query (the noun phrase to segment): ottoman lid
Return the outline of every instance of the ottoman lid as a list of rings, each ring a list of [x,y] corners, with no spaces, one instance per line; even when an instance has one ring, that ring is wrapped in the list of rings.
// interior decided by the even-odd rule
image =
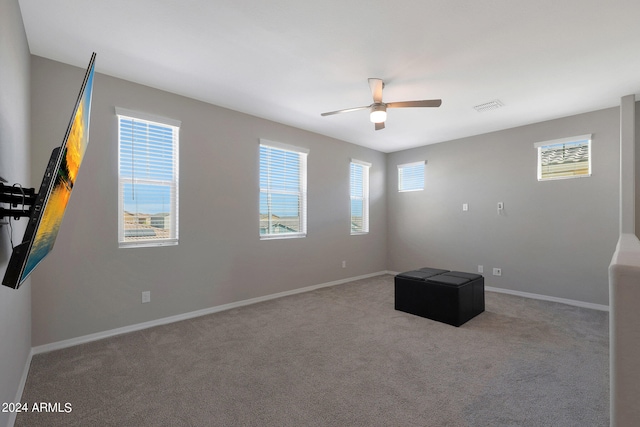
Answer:
[[[418,270],[414,270],[412,271],[404,272],[397,275],[396,277],[400,277],[413,279],[416,280],[424,280],[436,274],[428,272]]]
[[[431,273],[432,276],[437,275],[444,273],[449,272],[449,270],[442,269],[438,269],[426,267],[422,268],[420,268],[419,271],[430,273]]]
[[[439,275],[430,277],[425,281],[432,282],[456,287],[470,282],[471,280],[467,278],[450,276],[443,274]]]
[[[473,273],[460,272],[456,271],[449,271],[451,272],[443,273],[443,275],[448,276],[458,277],[462,278],[466,278],[470,280],[474,280],[482,277],[481,275]]]

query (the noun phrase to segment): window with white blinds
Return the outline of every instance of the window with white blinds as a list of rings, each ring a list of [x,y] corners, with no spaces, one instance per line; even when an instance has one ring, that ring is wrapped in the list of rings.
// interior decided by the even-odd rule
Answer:
[[[572,137],[535,143],[534,146],[537,150],[538,154],[537,165],[537,177],[538,181],[591,176],[591,134]]]
[[[369,171],[371,164],[357,160],[352,159],[350,165],[350,195],[351,229],[351,235],[369,233]]]
[[[400,192],[417,191],[424,190],[425,176],[425,164],[424,160],[419,162],[416,162],[398,165],[398,189]]]
[[[305,237],[307,225],[306,217],[307,205],[307,149],[271,141],[261,140],[259,147],[259,230],[261,239],[299,237]]]
[[[116,108],[118,118],[119,178],[119,234],[118,239],[120,247],[163,246],[178,244],[178,154],[180,121],[156,117],[142,113]]]

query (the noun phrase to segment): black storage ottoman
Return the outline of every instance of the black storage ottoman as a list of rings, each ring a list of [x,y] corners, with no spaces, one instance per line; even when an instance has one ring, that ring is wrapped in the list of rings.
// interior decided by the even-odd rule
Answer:
[[[395,309],[401,311],[449,324],[458,327],[484,311],[485,307],[484,294],[484,278],[477,274],[426,268],[398,274],[395,278]]]

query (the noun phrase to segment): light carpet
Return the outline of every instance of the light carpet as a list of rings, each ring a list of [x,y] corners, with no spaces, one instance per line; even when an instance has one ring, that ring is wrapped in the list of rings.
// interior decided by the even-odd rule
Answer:
[[[63,412],[28,412],[18,414],[15,426],[436,426],[609,426],[608,313],[594,310],[491,292],[486,292],[486,311],[458,328],[394,310],[392,275],[384,275],[199,317],[34,356],[21,401],[30,405],[36,402],[58,403]]]

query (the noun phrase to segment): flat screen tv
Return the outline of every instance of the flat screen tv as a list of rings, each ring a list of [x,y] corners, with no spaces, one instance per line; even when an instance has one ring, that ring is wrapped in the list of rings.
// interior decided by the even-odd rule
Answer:
[[[88,143],[93,82],[96,54],[93,52],[69,123],[62,144],[53,150],[36,197],[31,207],[29,219],[22,242],[14,247],[2,283],[6,286],[17,289],[48,254],[52,250]]]

